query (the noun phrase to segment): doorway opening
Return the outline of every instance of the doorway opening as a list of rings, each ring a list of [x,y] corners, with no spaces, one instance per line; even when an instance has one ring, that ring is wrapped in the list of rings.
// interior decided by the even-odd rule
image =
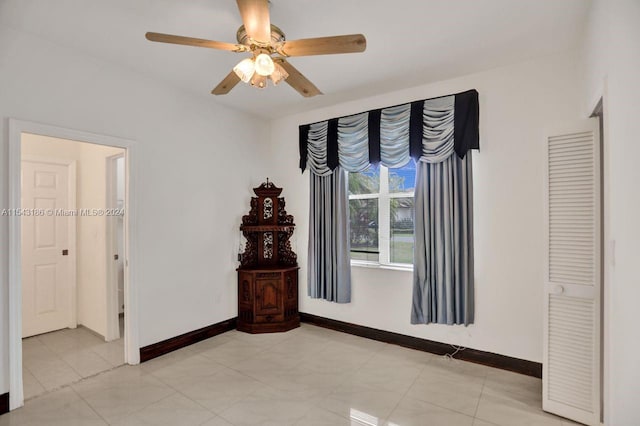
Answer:
[[[133,180],[131,174],[133,145],[131,141],[10,119],[10,205],[15,212],[10,221],[10,406],[12,410],[23,405],[24,400],[124,364],[138,364],[139,348],[134,314],[129,318],[131,307],[135,312],[135,299],[131,282],[131,229]]]
[[[114,265],[120,262],[111,241],[125,241],[121,219],[124,214],[124,168],[117,169],[118,159],[124,162],[125,149],[24,133],[21,138],[22,212],[21,232],[22,280],[23,375],[25,400],[29,398],[124,364],[124,343],[120,335],[119,312],[109,310],[109,297],[118,287],[119,268]]]

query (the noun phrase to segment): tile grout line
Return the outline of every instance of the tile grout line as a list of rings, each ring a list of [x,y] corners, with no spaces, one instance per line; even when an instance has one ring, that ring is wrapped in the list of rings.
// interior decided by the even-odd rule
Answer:
[[[257,378],[251,376],[244,372],[236,370],[234,367],[226,366],[223,365],[223,367],[227,368],[248,378],[254,380],[271,389],[275,390],[279,392],[284,392],[284,391],[261,380]],[[227,418],[222,416],[222,412],[216,415],[229,423],[234,424]],[[228,407],[223,410],[223,412],[227,410],[242,400],[243,399],[238,399],[240,400],[235,401]],[[258,389],[250,392],[248,396],[249,398],[261,391]],[[301,418],[314,408],[313,406],[301,417]],[[250,358],[246,360],[253,359]]]
[[[388,347],[389,344],[385,343],[384,342],[383,346],[366,361],[356,368],[353,374],[354,377],[357,373],[359,371],[378,354]],[[349,375],[345,375],[344,379],[331,391],[328,394],[323,400],[337,393],[340,387],[344,385],[349,379]],[[316,405],[316,407],[327,411],[338,416],[350,421],[352,421],[351,416],[344,416],[343,414],[332,411]],[[397,406],[397,405],[391,410],[390,415]],[[422,367],[424,369],[426,365]],[[403,395],[401,399],[405,396]],[[381,420],[387,420],[386,419]]]
[[[128,418],[137,414],[152,406],[178,394],[182,394],[169,385],[163,382],[162,383],[164,384],[168,387],[174,391],[174,392],[166,396],[139,409],[125,415],[119,418],[118,421],[123,419]],[[209,412],[211,411],[209,410],[205,410]],[[108,422],[108,424],[112,424],[110,423]],[[187,399],[191,400],[190,398]]]
[[[85,376],[72,365],[61,356],[56,354],[59,358],[61,360],[69,366],[80,378],[80,379],[73,382],[70,384],[76,383],[81,380],[86,379],[97,376],[102,373],[114,370],[116,368],[126,365],[126,363],[117,366],[113,366],[113,364],[103,358],[98,354],[94,352],[92,348],[84,349],[89,351],[97,356],[105,362],[110,368]]]
[[[91,351],[97,355],[98,357],[102,359],[110,365],[114,366],[115,367],[112,362],[104,357],[98,352],[95,351],[93,347],[89,349]],[[105,342],[106,346],[111,344],[115,345],[120,346],[117,342],[117,340],[115,341],[109,342]],[[123,364],[119,364],[121,365],[125,365],[124,358],[124,346],[121,346],[121,351],[123,355]]]
[[[22,374],[23,378],[23,397],[24,395],[24,370],[26,370],[42,388],[43,392],[32,396],[28,398],[24,398],[24,401],[26,401],[40,395],[47,393],[47,389],[45,388],[44,384],[40,382],[40,381],[36,375],[30,370],[26,366],[23,361],[23,370]]]
[[[207,423],[216,418],[217,418],[221,419],[227,423],[232,426],[237,426],[221,416],[214,413],[211,413],[215,415],[214,416],[198,424],[201,426]]]
[[[221,415],[223,413],[217,413],[189,397],[175,387],[156,376],[151,371],[151,375],[176,392],[204,409],[214,416],[204,422],[208,421],[213,418],[218,417],[231,424],[234,424],[229,420]],[[280,391],[280,389],[274,387],[269,384],[267,384],[260,380],[234,368],[234,367],[226,365],[201,353],[196,353],[195,356],[200,356],[209,361],[213,362],[221,367],[221,368],[233,371],[251,380],[254,380],[270,388]],[[291,339],[296,336],[291,336],[279,342],[275,342],[272,344],[259,348],[261,351],[271,349],[273,348],[283,341]],[[252,344],[244,340],[236,338],[232,336],[229,336],[233,341],[245,344]],[[248,361],[258,357],[259,353],[257,354],[242,361]],[[249,393],[248,397],[256,394],[260,390],[256,390]],[[228,407],[224,409],[226,410],[237,403],[242,399],[235,401]],[[221,345],[210,349],[217,349],[225,344]]]
[[[68,362],[61,356],[59,356],[59,359],[72,369],[81,379],[84,378],[82,374],[77,370]]]
[[[170,384],[166,382],[161,378],[154,375],[151,371],[149,374],[167,386],[175,391],[175,393],[179,394],[201,407],[206,411],[210,413],[215,417],[219,415],[207,407],[183,393],[183,392]],[[214,362],[224,368],[222,364],[217,363],[216,361],[210,360]],[[212,420],[210,419],[204,421],[206,422]],[[215,372],[212,376],[216,374]],[[198,355],[200,354],[196,354],[196,356]]]
[[[478,418],[476,416],[479,408],[480,402],[481,402],[485,387],[488,375],[487,373],[484,378],[482,387],[475,410],[473,416],[474,419]],[[483,419],[478,419],[481,420]]]
[[[138,413],[147,408],[177,393],[174,388],[166,384],[159,379],[154,376],[152,376],[170,389],[174,391],[174,392],[156,401],[146,405],[129,413],[128,413],[117,419],[118,421],[122,419],[133,415]],[[99,414],[94,408],[89,401],[84,398],[73,388],[72,384],[68,385],[83,401],[105,421],[107,425],[111,425],[112,423]],[[92,376],[85,378],[87,379],[95,377],[104,373],[112,371],[124,366],[126,365],[122,365],[103,372],[98,373]],[[75,382],[74,384],[81,382],[81,381],[85,380],[84,378],[80,380]]]
[[[345,376],[333,390],[328,393],[328,394],[323,400],[337,393],[340,387],[342,386],[349,380],[350,376],[347,374],[343,375]],[[357,374],[357,373],[370,359],[366,361],[361,365],[354,371],[353,375]],[[350,420],[350,417],[346,417],[341,415],[341,414],[331,411],[331,412],[349,420]],[[322,349],[326,349],[326,347]]]
[[[76,396],[88,406],[91,410],[93,412],[107,425],[111,424],[101,415],[96,410],[93,406],[74,389],[71,385],[67,385]]]
[[[37,342],[41,344],[47,350],[52,354],[52,358],[59,360],[71,369],[71,370],[81,378],[73,381],[68,384],[64,384],[54,388],[49,389],[30,371],[33,376],[35,377],[45,390],[45,392],[35,396],[38,396],[64,387],[70,384],[76,383],[80,380],[92,377],[103,372],[109,371],[122,365],[115,366],[109,361],[105,359],[98,353],[93,350],[94,347],[106,342],[100,342],[85,348],[76,348],[67,354],[66,357],[72,353],[78,353],[82,351],[88,351],[97,356],[107,364],[110,368],[85,376],[66,360],[64,355],[56,350],[53,347],[46,343],[46,340],[40,339],[41,335],[36,336],[33,336]],[[77,332],[78,328],[74,329],[66,329],[58,330],[45,334],[54,335],[57,333],[56,337],[62,337],[81,345],[81,342],[77,335],[80,332]],[[70,330],[70,332],[63,334],[63,332]]]
[[[401,403],[408,394],[411,389],[415,384],[417,381],[419,377],[426,368],[426,366],[432,362],[434,360],[430,359],[429,360],[429,361],[423,365],[419,372],[414,379],[409,387],[408,387],[399,400],[393,408],[389,413],[383,421],[388,422],[390,418]]]
[[[475,419],[475,413],[473,416],[467,413],[433,402],[430,401],[418,400],[437,407],[449,411],[469,417],[473,419]],[[482,390],[481,390],[477,405],[476,406],[476,413],[478,408],[481,395],[482,395]],[[483,376],[483,388],[481,389],[484,389],[484,385],[487,376]],[[456,361],[467,362],[469,361],[458,360],[460,359],[454,359]],[[486,420],[480,419],[478,419],[484,421]],[[415,399],[417,398],[413,398],[411,399]]]
[[[223,367],[233,371],[251,380],[254,380],[269,388],[279,392],[285,392],[285,391],[269,384],[258,378],[252,376],[242,371],[237,370],[235,366],[229,366],[216,361],[203,355],[206,358],[217,363]],[[293,335],[281,340],[282,341],[275,342],[260,349],[263,353],[274,348],[282,342],[295,338],[295,335]],[[217,416],[229,423],[233,424],[229,419],[223,416],[221,411],[221,414],[213,413]],[[231,337],[234,341],[242,343],[249,343],[241,338],[236,338],[232,335]],[[243,362],[252,360],[258,357],[261,354],[259,353],[242,361]],[[242,399],[235,401],[223,411],[227,410],[242,400]],[[311,406],[305,415],[318,405],[312,403]],[[261,390],[256,390],[249,393],[249,397],[256,394]],[[296,366],[300,365],[305,361],[302,358]],[[324,350],[329,342],[327,341],[323,347]]]
[[[202,408],[213,416],[205,420],[201,423],[199,424],[203,424],[210,421],[211,420],[216,417],[220,416],[207,407],[201,404],[197,401],[191,398],[172,386],[167,384],[167,386],[168,386],[175,390],[176,393],[184,397],[190,401],[191,401],[197,405]]]
[[[124,364],[119,366],[113,367],[108,370],[101,371],[86,377],[80,377],[79,379],[69,383],[67,383],[51,389],[45,389],[45,391],[28,399],[28,400],[32,400],[58,391],[68,387],[73,388],[73,385],[77,384],[85,380],[87,380],[103,374],[104,373],[110,372],[119,368],[126,366]],[[24,400],[27,401],[27,399]]]

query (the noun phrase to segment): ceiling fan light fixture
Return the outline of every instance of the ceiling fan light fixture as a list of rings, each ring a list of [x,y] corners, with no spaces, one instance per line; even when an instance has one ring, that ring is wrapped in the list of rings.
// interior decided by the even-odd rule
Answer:
[[[266,88],[267,84],[267,77],[260,74],[256,72],[253,76],[250,81],[250,84],[255,87],[262,89]]]
[[[253,58],[246,58],[236,65],[233,70],[236,74],[243,82],[248,83],[252,78],[256,70],[256,66]]]
[[[270,77],[274,84],[275,85],[286,79],[289,75],[287,71],[279,64],[278,63],[274,63],[274,70],[271,74]]]
[[[272,59],[267,53],[261,53],[255,57],[255,72],[260,75],[265,77],[271,75],[274,71],[275,65]]]
[[[213,49],[239,53],[244,51],[252,56],[240,61],[216,87],[210,92],[214,95],[225,95],[241,81],[259,88],[266,88],[269,78],[275,86],[284,80],[303,97],[312,97],[323,93],[285,58],[292,57],[364,52],[366,48],[366,38],[361,34],[353,34],[292,40],[287,40],[283,31],[271,23],[269,7],[271,0],[235,0],[243,22],[236,34],[237,43],[231,43],[162,33],[148,32],[144,35],[148,41]]]

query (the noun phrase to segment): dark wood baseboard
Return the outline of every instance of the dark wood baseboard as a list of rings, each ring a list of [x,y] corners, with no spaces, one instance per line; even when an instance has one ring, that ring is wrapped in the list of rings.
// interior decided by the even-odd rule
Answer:
[[[301,321],[322,327],[355,335],[387,343],[394,344],[439,355],[443,355],[454,352],[451,345],[443,343],[382,330],[331,319],[300,312]],[[530,361],[470,348],[466,348],[455,355],[456,359],[472,362],[506,370],[542,379],[542,364]]]
[[[8,392],[1,395],[0,396],[0,415],[4,414],[9,412],[9,394]]]
[[[144,362],[179,349],[220,334],[235,329],[237,318],[232,318],[225,321],[215,324],[190,332],[159,342],[140,348],[140,361]]]
[[[285,332],[291,330],[300,326],[300,320],[299,316],[297,316],[285,322],[271,323],[250,323],[244,322],[239,319],[237,323],[237,330],[252,334],[268,333],[281,332]]]

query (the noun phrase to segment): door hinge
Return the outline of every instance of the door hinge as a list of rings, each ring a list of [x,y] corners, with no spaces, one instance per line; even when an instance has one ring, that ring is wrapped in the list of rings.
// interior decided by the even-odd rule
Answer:
[[[62,255],[65,256],[67,256],[69,254],[69,250],[67,249],[63,249],[62,251]]]
[[[118,254],[114,254],[114,260],[118,260],[119,259],[119,255]]]

